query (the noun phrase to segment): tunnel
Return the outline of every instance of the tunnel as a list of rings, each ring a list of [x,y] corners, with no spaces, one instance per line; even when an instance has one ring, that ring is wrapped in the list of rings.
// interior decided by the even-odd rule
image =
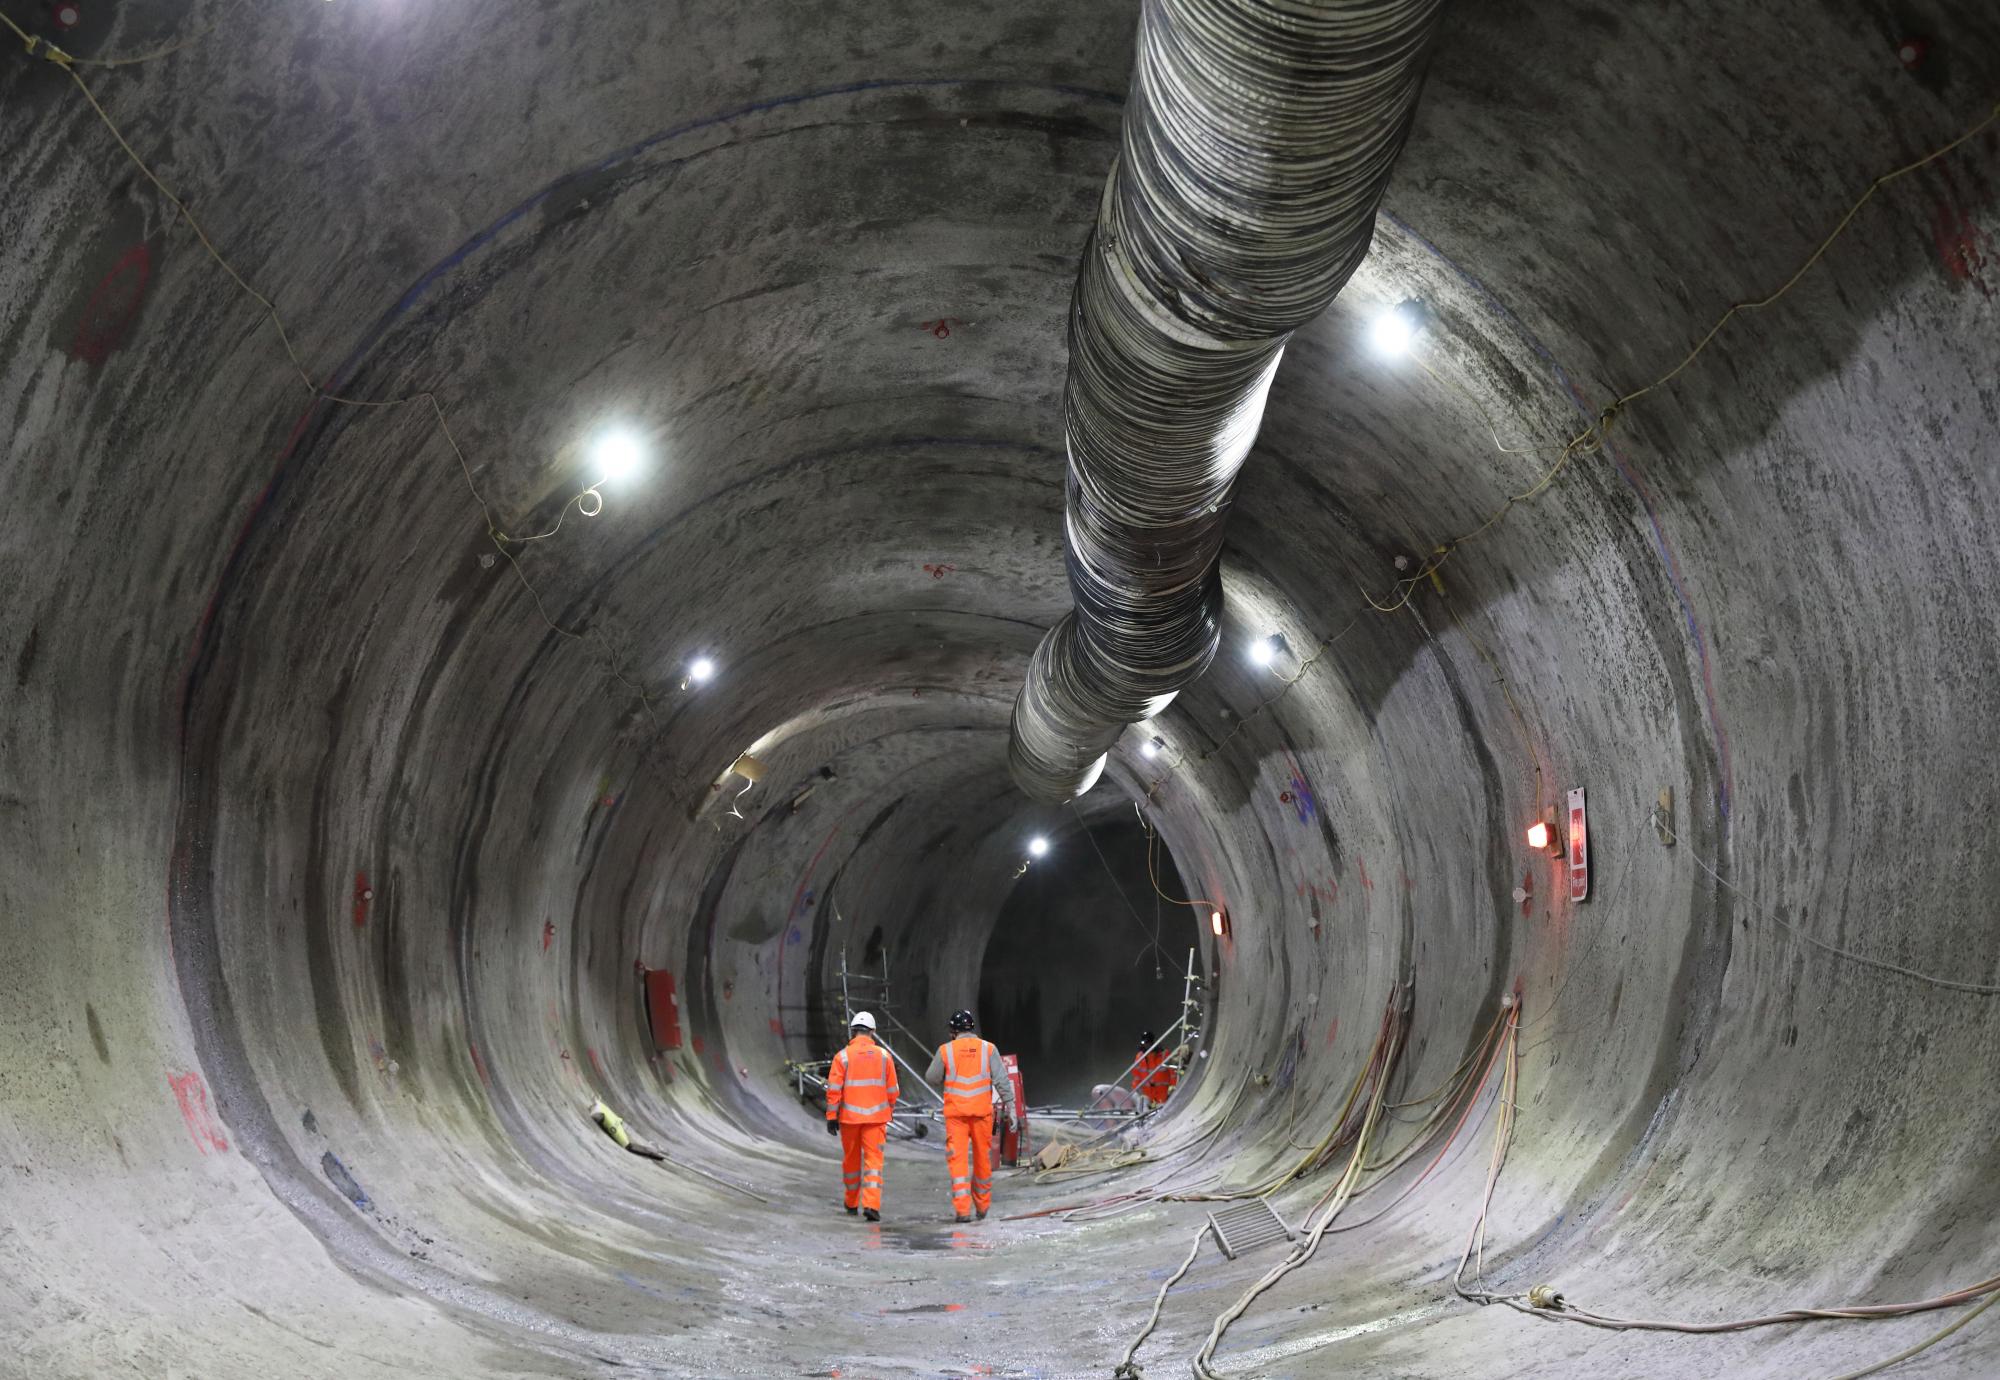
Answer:
[[[1804,1377],[2000,1375],[2000,1139],[2000,474],[2000,10],[1937,0],[1631,6],[1504,0],[1427,12],[1416,101],[1358,269],[1285,346],[1225,514],[1213,664],[1114,743],[1087,791],[1045,804],[1010,775],[1010,720],[1038,643],[1073,607],[1066,557],[1066,324],[1125,121],[1143,26],[1168,8],[1306,20],[1361,0],[651,4],[0,0],[0,436],[5,436],[0,761],[0,1375],[22,1380],[475,1377]],[[997,1173],[988,1220],[955,1222],[938,1133],[914,1115],[890,1132],[879,1224],[841,1212],[841,1157],[807,1077],[862,1007],[883,1012],[908,1108],[957,1008],[1022,1065],[1031,1158]],[[1156,1035],[1182,1019],[1165,1106],[1118,1123],[1063,1120]],[[1264,1212],[1289,1234],[1225,1251],[1229,1227]],[[590,1115],[600,1103],[664,1160],[627,1153]]]

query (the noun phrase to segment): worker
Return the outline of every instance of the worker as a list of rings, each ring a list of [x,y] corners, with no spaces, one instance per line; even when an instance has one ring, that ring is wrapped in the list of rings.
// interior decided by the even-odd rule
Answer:
[[[1155,1108],[1165,1103],[1177,1082],[1177,1072],[1170,1063],[1166,1051],[1155,1047],[1156,1041],[1150,1030],[1141,1032],[1138,1057],[1132,1069],[1132,1089]]]
[[[888,1125],[900,1091],[891,1053],[875,1039],[876,1022],[871,1013],[862,1010],[851,1017],[849,1043],[833,1058],[827,1081],[826,1110],[829,1134],[839,1135],[842,1142],[845,1210],[851,1217],[859,1211],[870,1223],[880,1220],[884,1144]]]
[[[997,1048],[975,1034],[976,1022],[971,1011],[960,1009],[948,1019],[954,1039],[938,1048],[925,1079],[943,1090],[947,1156],[956,1222],[971,1222],[974,1212],[983,1221],[990,1210],[994,1123],[997,1109],[1003,1130],[1013,1129],[1016,1117],[1012,1079]]]

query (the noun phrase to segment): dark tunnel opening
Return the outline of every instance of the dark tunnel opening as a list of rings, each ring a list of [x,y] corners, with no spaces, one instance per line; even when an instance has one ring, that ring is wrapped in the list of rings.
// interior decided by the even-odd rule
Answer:
[[[989,1038],[1020,1058],[1030,1103],[1085,1107],[1096,1085],[1117,1081],[1137,1052],[1142,1030],[1163,1036],[1181,1013],[1188,963],[1200,940],[1192,908],[1175,902],[1186,899],[1179,874],[1166,848],[1154,846],[1157,891],[1146,864],[1152,836],[1136,820],[1117,818],[1060,836],[1060,850],[1030,867],[1002,904],[980,966],[978,1010]]]

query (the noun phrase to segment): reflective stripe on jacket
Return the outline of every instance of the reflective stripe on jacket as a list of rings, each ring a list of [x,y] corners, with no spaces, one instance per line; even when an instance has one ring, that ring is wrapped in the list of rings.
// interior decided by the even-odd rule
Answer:
[[[899,1089],[894,1061],[870,1036],[863,1034],[855,1037],[832,1061],[827,1088],[827,1119],[849,1124],[866,1124],[888,1122],[899,1095]]]

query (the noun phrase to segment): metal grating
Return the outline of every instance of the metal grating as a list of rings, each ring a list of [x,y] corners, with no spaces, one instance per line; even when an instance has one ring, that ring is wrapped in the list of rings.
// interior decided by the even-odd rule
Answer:
[[[1267,1199],[1261,1198],[1209,1214],[1209,1223],[1225,1256],[1233,1260],[1249,1250],[1279,1241],[1290,1241],[1292,1233],[1271,1207]]]

